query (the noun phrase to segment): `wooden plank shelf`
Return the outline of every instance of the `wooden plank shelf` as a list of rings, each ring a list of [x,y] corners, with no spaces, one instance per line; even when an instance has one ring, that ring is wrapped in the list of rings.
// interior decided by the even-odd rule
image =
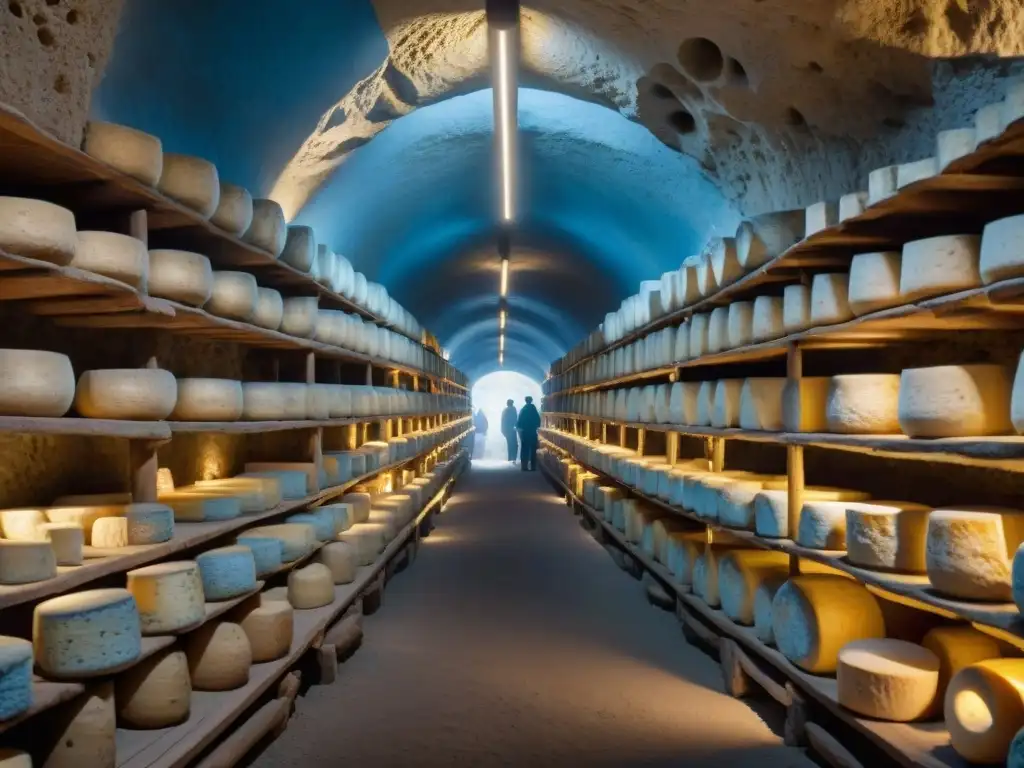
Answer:
[[[0,432],[13,433],[95,437],[113,437],[117,438],[160,441],[171,439],[171,430],[166,422],[153,422],[80,418],[71,416],[65,417],[34,417],[0,416]]]
[[[167,422],[172,433],[196,433],[213,432],[227,434],[241,434],[308,429],[340,427],[357,424],[393,420],[405,420],[438,417],[454,418],[448,424],[454,423],[461,414],[447,413],[426,415],[425,414],[376,415],[348,418],[319,420],[273,421],[198,422]]]

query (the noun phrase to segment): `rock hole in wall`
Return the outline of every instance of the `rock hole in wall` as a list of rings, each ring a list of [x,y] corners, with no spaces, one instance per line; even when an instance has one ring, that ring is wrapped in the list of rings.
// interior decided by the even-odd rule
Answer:
[[[716,80],[721,76],[725,62],[721,49],[712,41],[706,38],[697,37],[684,40],[678,49],[677,58],[685,73],[695,80],[702,82],[708,82]]]
[[[61,0],[46,0],[46,5],[51,6],[55,6],[59,5],[60,1]]]
[[[746,87],[749,85],[749,79],[746,71],[742,64],[737,59],[729,58],[727,66],[728,80],[731,85]]]
[[[691,113],[684,109],[680,109],[671,113],[667,119],[669,123],[676,132],[680,134],[686,134],[693,133],[696,129],[696,123],[695,119]]]
[[[67,78],[64,74],[59,74],[55,80],[54,89],[57,93],[66,94],[70,91],[70,84]]]
[[[95,55],[91,52],[87,52],[87,59],[89,67],[95,67],[96,59]]]
[[[38,13],[33,16],[32,21],[38,26],[42,26],[46,23],[47,19],[42,13]]]
[[[16,17],[19,18],[23,17],[24,13],[23,9],[20,3],[13,0],[8,3],[9,12]]]
[[[74,25],[78,23],[79,19],[79,15],[77,10],[72,9],[68,12],[66,16],[66,20],[69,24]]]
[[[658,98],[665,99],[675,98],[674,93],[666,86],[656,82],[651,88],[651,94]]]
[[[810,61],[807,65],[807,69],[815,73],[821,73],[824,71],[822,65],[815,61]]]
[[[55,39],[53,34],[48,27],[42,26],[37,31],[37,36],[41,44],[45,47],[52,47],[55,43]]]
[[[800,111],[793,107],[787,107],[785,115],[785,122],[790,126],[800,128],[807,128],[807,121]]]

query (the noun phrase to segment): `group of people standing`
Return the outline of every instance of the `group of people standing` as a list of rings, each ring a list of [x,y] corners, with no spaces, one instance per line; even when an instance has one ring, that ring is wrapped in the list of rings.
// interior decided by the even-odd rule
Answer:
[[[512,399],[507,400],[507,405],[502,413],[501,431],[506,440],[508,461],[515,464],[518,448],[520,468],[524,471],[536,471],[537,432],[541,424],[539,411],[533,403],[533,398],[527,395],[523,408],[517,412]],[[478,434],[482,437],[487,434],[488,420],[480,408],[473,419]]]

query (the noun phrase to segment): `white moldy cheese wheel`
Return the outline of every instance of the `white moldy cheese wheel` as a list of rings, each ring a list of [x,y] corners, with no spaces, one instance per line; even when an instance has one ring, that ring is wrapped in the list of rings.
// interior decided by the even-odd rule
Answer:
[[[76,246],[76,225],[73,213],[67,209],[48,202],[26,198],[0,196],[0,248],[14,254],[53,263],[61,266],[69,264],[73,258]]]
[[[984,228],[981,240],[979,268],[982,281],[987,284],[1021,275],[1024,271],[1024,256],[1020,252],[1019,245],[1024,226],[1024,215],[1017,215],[989,222]]]
[[[315,563],[293,571],[288,575],[288,601],[296,609],[311,609],[328,605],[334,601],[334,583],[331,569],[322,563]]]
[[[248,682],[252,658],[252,651],[247,635],[239,625],[231,622],[222,621],[205,624],[186,638],[186,653],[188,658],[189,672],[193,689],[203,691],[224,691],[239,688]]]
[[[43,540],[38,529],[47,519],[42,509],[26,508],[24,509],[10,509],[0,510],[0,531],[5,539],[12,541],[39,541]]]
[[[277,331],[283,320],[284,307],[283,298],[279,292],[270,288],[258,287],[256,308],[250,320],[251,323],[259,327]]]
[[[233,235],[240,236],[250,227],[253,217],[253,200],[251,194],[244,188],[237,185],[220,182],[219,200],[216,210],[211,218],[212,223]]]
[[[206,256],[187,251],[164,249],[149,250],[149,265],[148,290],[151,295],[195,306],[202,306],[208,301],[212,293],[214,281],[211,263]]]
[[[100,549],[116,549],[128,546],[128,520],[124,517],[101,517],[94,522],[91,535],[91,546]]]
[[[827,426],[830,432],[845,434],[897,434],[900,430],[898,411],[900,376],[896,374],[848,374],[832,376],[826,403]]]
[[[868,193],[863,191],[849,193],[842,196],[839,201],[838,216],[840,222],[856,217],[863,213],[868,203]]]
[[[753,303],[751,326],[751,342],[757,342],[768,341],[785,335],[783,316],[783,298],[774,296],[758,296]]]
[[[811,327],[811,290],[809,286],[798,284],[785,286],[783,298],[783,329],[786,335],[806,330]]]
[[[928,576],[933,588],[952,597],[986,601],[1008,601],[1012,599],[1011,567],[1014,554],[1024,539],[1024,513],[1016,510],[978,507],[963,509],[937,509],[929,516],[927,537],[926,564]]]
[[[980,238],[975,235],[947,235],[909,242],[903,246],[900,276],[900,295],[903,302],[908,303],[919,299],[966,290],[980,286],[982,281],[979,270]]]
[[[36,606],[33,616],[33,639],[35,663],[42,673],[58,678],[77,679],[92,677],[115,671],[136,660],[141,652],[140,619],[132,593],[122,589],[100,589],[66,595],[48,600]]]
[[[144,660],[134,667],[120,674],[115,681],[115,702],[118,721],[124,727],[139,729],[154,729],[171,727],[187,720],[190,710],[191,688],[187,656],[181,649],[171,648]]]
[[[902,254],[897,251],[885,251],[856,254],[851,261],[848,291],[848,301],[850,309],[854,316],[859,316],[890,307],[896,306],[902,303],[900,288],[900,282]]]
[[[708,258],[711,269],[716,290],[734,282],[742,276],[744,271],[737,258],[736,243],[733,238],[717,238],[712,241]]]
[[[750,430],[779,431],[783,429],[782,401],[786,378],[774,378],[754,377],[745,379],[741,388],[738,423],[741,428]]]
[[[287,236],[285,245],[280,257],[281,261],[302,272],[310,272],[315,261],[317,249],[314,232],[311,227],[302,225],[292,225],[287,228]]]
[[[728,327],[729,307],[716,307],[711,312],[709,321],[708,332],[707,352],[712,354],[726,350],[729,344],[728,333]]]
[[[359,566],[372,565],[376,559],[378,553],[383,549],[381,532],[371,528],[369,523],[357,523],[345,532],[338,534],[338,539],[349,544],[355,549]]]
[[[253,204],[253,212],[252,223],[242,236],[244,241],[269,252],[276,257],[280,255],[284,248],[287,235],[287,226],[282,208],[276,201],[265,199],[254,199]]]
[[[753,339],[753,302],[732,302],[728,307],[728,328],[726,348],[732,349],[750,344]]]
[[[96,231],[78,231],[76,239],[75,254],[69,266],[93,272],[125,283],[141,291],[147,290],[149,266],[149,255],[145,244],[136,238],[112,232]]]
[[[911,502],[891,501],[871,501],[867,502],[847,502],[846,507],[846,532],[847,558],[853,564],[868,568],[907,573],[924,573],[926,569],[926,545],[928,524],[931,508]]]
[[[318,297],[291,297],[284,300],[282,321],[279,330],[283,333],[302,338],[312,338],[315,332],[318,318]]]
[[[74,400],[75,380],[70,359],[65,355],[48,351],[32,350],[0,349],[0,414],[14,416],[60,417],[66,413]]]
[[[32,675],[32,646],[29,641],[13,637],[0,636],[0,720],[8,720],[28,710],[33,702]]]
[[[690,318],[689,325],[689,359],[695,359],[701,357],[709,351],[708,340],[710,315],[706,314],[695,314]]]
[[[170,416],[171,420],[186,421],[237,421],[243,414],[243,390],[241,382],[224,379],[201,378],[186,378],[177,380],[177,397],[175,407]]]
[[[910,437],[939,438],[1010,434],[1013,430],[1010,414],[1012,383],[1009,371],[1003,366],[989,364],[957,365],[905,369],[902,373],[899,400],[899,420],[902,431]]]
[[[296,523],[292,524],[281,524],[257,527],[245,531],[244,536],[248,538],[273,538],[282,542],[282,561],[286,563],[295,561],[311,552],[317,543],[314,528],[310,525]]]
[[[901,189],[909,185],[936,175],[939,171],[937,157],[930,157],[920,160],[903,164],[897,165],[897,189]]]
[[[356,549],[346,542],[338,541],[326,545],[319,553],[319,561],[330,569],[334,584],[347,584],[354,581],[358,566]]]
[[[772,573],[763,575],[755,591],[754,598],[754,632],[758,639],[767,645],[775,645],[773,626],[772,605],[776,592],[788,581],[789,575],[788,573]]]
[[[937,656],[929,650],[918,645],[900,640],[880,638],[853,641],[839,651],[837,671],[837,697],[841,705],[859,714],[879,720],[906,722],[917,720],[930,712],[938,691],[940,662]]]
[[[213,549],[199,554],[196,559],[202,579],[204,599],[209,602],[228,600],[250,592],[256,588],[256,574],[254,558],[251,549],[241,544]]]
[[[248,322],[255,313],[258,300],[258,287],[255,277],[249,273],[228,271],[218,271],[213,273],[213,286],[210,298],[204,306],[205,310],[217,316]]]
[[[84,530],[80,525],[72,523],[44,523],[38,527],[43,540],[49,542],[53,550],[57,566],[77,566],[83,564]]]
[[[744,380],[740,379],[723,379],[715,382],[713,405],[711,416],[711,425],[715,427],[734,427],[738,425],[740,412],[740,398]]]
[[[885,637],[885,627],[882,612],[875,597],[862,585],[844,577],[820,574],[808,574],[790,578],[777,592],[772,603],[773,632],[776,644],[785,657],[802,669],[813,674],[829,674],[836,671],[840,649],[849,643],[858,640]]]
[[[831,377],[806,377],[796,381],[787,381],[783,391],[783,424],[785,431],[811,433],[828,431],[827,410],[828,395],[831,385]]]
[[[975,147],[975,132],[973,127],[941,131],[937,135],[937,172],[941,172],[954,161],[972,152]]]
[[[800,545],[813,549],[839,551],[846,550],[846,502],[812,500],[805,501],[801,509],[796,541]]]
[[[957,625],[953,626],[940,626],[929,630],[920,643],[936,655],[940,662],[938,696],[940,704],[951,679],[964,668],[978,662],[1000,657],[1001,653],[997,642],[990,636],[979,631],[968,625]]]
[[[705,381],[700,383],[700,386],[697,398],[697,412],[694,424],[698,426],[711,426],[712,417],[714,409],[714,397],[717,382],[713,381]]]
[[[160,563],[127,572],[127,588],[134,598],[138,611],[142,635],[146,636],[172,633],[198,625],[205,618],[205,604],[202,580],[198,564],[192,560]]]
[[[252,421],[305,420],[308,398],[305,384],[286,384],[275,382],[242,382],[243,402],[242,418]]]
[[[825,229],[838,223],[838,206],[836,202],[826,201],[823,201],[812,204],[806,208],[805,219],[805,237],[809,236]]]
[[[47,580],[57,575],[55,554],[50,543],[45,541],[13,541],[1,540],[0,545],[0,584],[11,585],[30,583]]]
[[[294,624],[294,610],[290,604],[283,600],[268,600],[259,595],[241,605],[236,614],[238,623],[246,634],[250,643],[253,663],[261,663],[281,658],[289,652],[293,640]]]
[[[778,576],[788,572],[788,557],[785,553],[759,550],[731,550],[723,553],[719,560],[718,584],[722,611],[733,621],[746,626],[754,624],[754,599],[756,590],[762,580],[770,576]]]
[[[736,246],[738,259],[743,268],[748,272],[781,254],[802,238],[804,233],[805,212],[801,210],[789,210],[761,214],[739,224],[736,236]]]
[[[895,194],[897,187],[897,178],[898,166],[892,165],[880,168],[870,172],[868,177],[869,185],[868,191],[870,204],[873,205]]]
[[[147,421],[166,419],[175,407],[177,396],[177,385],[173,374],[163,369],[142,369],[113,369],[85,371],[79,378],[76,390],[75,407],[79,414],[88,418],[122,419]]]
[[[814,274],[811,289],[811,303],[810,318],[812,326],[830,325],[844,322],[854,317],[848,302],[849,275],[837,273]]]
[[[162,144],[159,138],[129,127],[107,122],[89,121],[86,126],[83,147],[85,153],[110,166],[150,186],[155,186],[161,177],[163,166],[163,155]]]
[[[1002,763],[1007,757],[1011,743],[1024,723],[1024,698],[1020,695],[1024,685],[1024,658],[982,660],[963,669],[953,677],[946,691],[944,702],[944,717],[953,749],[968,762],[981,764]]]
[[[157,187],[162,193],[197,212],[204,218],[209,219],[216,211],[219,203],[220,183],[216,167],[210,162],[198,157],[172,153],[165,153],[163,159],[163,168]]]

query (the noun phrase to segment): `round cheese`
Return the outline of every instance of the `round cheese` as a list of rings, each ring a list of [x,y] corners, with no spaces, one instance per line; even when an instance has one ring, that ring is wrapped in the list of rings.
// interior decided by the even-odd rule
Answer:
[[[971,289],[981,285],[981,278],[979,270],[980,240],[977,235],[946,235],[906,243],[903,248],[900,278],[900,293],[902,302],[908,303],[924,298]]]
[[[236,544],[248,547],[252,553],[257,578],[263,577],[280,569],[283,563],[283,544],[280,539],[267,537],[249,536],[243,534],[236,538]]]
[[[863,213],[868,203],[868,192],[858,191],[859,192],[849,193],[842,196],[839,201],[839,208],[838,213],[840,222],[856,217]]]
[[[0,248],[14,254],[56,264],[61,266],[69,264],[74,257],[76,246],[76,226],[74,214],[69,210],[49,202],[25,198],[0,196]]]
[[[986,601],[1008,601],[1012,599],[1011,569],[1013,555],[1024,540],[1024,513],[1006,509],[977,507],[962,509],[937,509],[929,516],[926,552],[926,569],[933,588],[952,597]]]
[[[805,237],[812,235],[838,223],[838,204],[830,201],[821,201],[808,206],[805,211],[805,226],[804,233]]]
[[[728,307],[728,335],[726,348],[731,349],[748,345],[753,342],[753,302],[732,302]]]
[[[118,722],[123,727],[139,729],[155,729],[172,727],[187,720],[190,712],[191,688],[187,656],[182,650],[171,648],[146,659],[117,677],[115,681],[115,700]]]
[[[156,187],[162,193],[197,212],[204,218],[209,219],[217,210],[220,193],[220,184],[217,169],[212,163],[197,157],[172,153],[164,153],[162,173]]]
[[[211,263],[206,256],[188,251],[161,249],[149,250],[149,265],[148,290],[151,295],[195,306],[202,306],[210,299],[213,289],[214,281]]]
[[[714,398],[716,386],[716,381],[705,381],[700,383],[700,387],[697,397],[697,408],[696,417],[694,424],[698,426],[711,426],[714,409]]]
[[[330,418],[330,410],[332,395],[332,385],[314,383],[306,385],[307,402],[306,411],[307,419],[325,420]]]
[[[740,264],[737,256],[735,239],[728,238],[715,238],[711,241],[708,259],[714,278],[715,291],[734,282],[744,274],[744,270]],[[705,295],[709,295],[714,291],[709,291]]]
[[[136,238],[112,232],[96,231],[81,231],[77,233],[75,252],[69,266],[89,271],[123,282],[140,291],[146,291],[148,283],[149,255],[145,244]]]
[[[888,501],[873,501],[869,502],[846,502],[846,532],[847,558],[853,564],[868,568],[907,573],[924,573],[926,569],[926,544],[928,524],[931,509],[923,505],[910,502]]]
[[[728,326],[729,318],[729,307],[715,307],[710,314],[708,333],[707,353],[713,354],[724,351],[729,348]]]
[[[761,214],[741,223],[737,229],[736,240],[737,259],[747,273],[778,256],[800,240],[804,236],[805,214],[803,210],[788,210]]]
[[[331,604],[335,597],[333,576],[330,568],[322,563],[314,563],[305,567],[294,570],[288,575],[288,601],[296,609],[312,609]]]
[[[283,657],[289,653],[293,641],[294,623],[294,611],[291,605],[283,600],[268,600],[258,595],[238,609],[238,622],[250,642],[253,663],[261,663],[275,660]]]
[[[954,365],[904,369],[901,377],[898,412],[901,430],[910,437],[941,438],[1009,434],[1012,430],[1010,411],[1012,384],[1009,371],[1001,365],[978,364],[958,366]]]
[[[707,314],[699,313],[692,316],[689,322],[689,336],[688,343],[689,359],[697,359],[708,353],[709,337],[708,339],[710,316]]]
[[[158,499],[160,503],[170,507],[173,511],[175,522],[201,522],[233,519],[239,516],[242,511],[240,499],[230,496],[201,495],[193,489],[180,492],[159,493]]]
[[[720,524],[732,528],[744,530],[753,530],[755,523],[754,504],[757,496],[766,486],[765,482],[758,480],[739,480],[723,485],[717,489],[718,500],[716,517]],[[772,483],[768,483],[772,487],[776,486]],[[785,485],[784,481],[780,484]]]
[[[117,735],[114,685],[112,681],[102,681],[89,685],[84,694],[62,705],[62,715],[49,721],[46,735],[48,750],[41,768],[78,768],[82,766],[101,768],[115,768]]]
[[[243,535],[247,538],[271,538],[279,540],[282,544],[282,561],[286,563],[295,561],[313,551],[317,541],[314,529],[311,525],[292,523],[285,523],[258,527],[247,530]]]
[[[852,641],[839,651],[837,671],[837,697],[840,704],[858,714],[880,720],[900,722],[914,721],[929,713],[938,692],[940,663],[938,657],[928,649],[902,640],[881,638]]]
[[[116,549],[128,546],[128,520],[124,517],[112,517],[98,518],[93,525],[91,535],[91,546],[101,549]]]
[[[327,513],[322,513],[318,510],[313,512],[302,513],[290,516],[286,520],[286,524],[306,524],[313,528],[315,537],[319,541],[328,541],[334,538],[334,518],[333,514]]]
[[[239,236],[246,232],[252,223],[254,210],[252,195],[244,188],[237,185],[220,182],[219,200],[216,210],[211,218],[211,222],[232,235]]]
[[[208,602],[228,600],[253,591],[256,587],[256,572],[254,559],[251,549],[243,545],[236,545],[213,549],[199,554],[196,559],[202,579],[204,599]]]
[[[981,661],[997,658],[1001,656],[998,644],[992,637],[979,631],[968,625],[938,626],[928,631],[921,642],[922,646],[934,653],[939,660],[939,673],[938,696],[940,703],[952,678],[964,668]]]
[[[46,541],[16,541],[0,540],[0,584],[9,585],[23,584],[46,580],[57,575],[55,553],[50,543]]]
[[[359,523],[337,536],[338,540],[348,543],[355,549],[359,566],[372,565],[380,551],[384,548],[383,536],[380,530],[372,527],[367,523]]]
[[[282,499],[290,500],[303,499],[307,494],[307,476],[305,472],[297,470],[270,470],[243,473],[237,479],[250,479],[269,480],[276,483]]]
[[[756,590],[762,580],[769,576],[777,576],[788,573],[788,557],[785,553],[761,550],[733,550],[725,552],[719,559],[718,572],[718,585],[722,612],[734,622],[748,626],[754,623],[754,601]]]
[[[350,504],[353,511],[353,523],[363,523],[367,522],[371,510],[372,498],[370,494],[361,492],[345,494],[339,501],[342,503]]]
[[[280,260],[301,272],[308,273],[312,269],[315,259],[317,250],[314,232],[311,227],[302,225],[292,225],[287,228],[287,236],[284,248],[280,256]]]
[[[898,412],[900,376],[896,374],[847,374],[832,376],[827,396],[826,407],[827,426],[830,432],[845,434],[897,434],[900,430]]]
[[[937,135],[937,172],[940,172],[955,160],[968,154],[975,149],[975,131],[973,127],[940,131]]]
[[[33,666],[32,645],[29,641],[13,637],[0,636],[0,721],[7,720],[27,711],[33,702],[32,664]]]
[[[848,299],[850,310],[855,317],[898,305],[903,302],[900,289],[901,262],[902,256],[898,251],[885,251],[856,254],[851,261],[849,280]]]
[[[744,379],[723,379],[715,382],[713,406],[711,417],[711,425],[718,428],[735,427],[739,424],[740,406],[740,397],[744,382]]]
[[[65,595],[45,601],[36,606],[33,615],[33,639],[35,663],[43,674],[57,678],[76,679],[92,677],[116,671],[136,660],[141,652],[140,618],[132,594],[125,589],[100,589]]]
[[[784,322],[784,313],[783,298],[774,296],[759,296],[753,301],[751,321],[751,341],[756,343],[776,339],[786,334]]]
[[[253,215],[251,224],[242,237],[244,241],[269,252],[276,257],[280,255],[284,248],[287,234],[287,226],[282,208],[276,201],[265,199],[254,199],[253,204]]]
[[[223,691],[236,689],[248,683],[252,660],[252,651],[247,635],[238,624],[225,621],[208,622],[186,637],[186,649],[192,688],[200,691]]]
[[[1019,276],[1024,272],[1024,259],[1019,252],[1020,233],[1024,227],[1024,215],[1016,215],[989,222],[984,228],[981,240],[979,269],[982,281],[987,284]]]
[[[66,413],[74,400],[75,381],[70,359],[65,355],[46,351],[30,350],[0,349],[0,414],[14,416],[59,417]]]
[[[279,330],[283,333],[302,338],[312,338],[315,332],[318,315],[318,297],[291,297],[284,300],[283,317]]]
[[[124,515],[125,505],[119,504],[113,504],[105,506],[55,506],[45,510],[46,517],[52,523],[72,523],[83,527],[86,545],[91,543],[92,530],[96,520],[104,517]],[[86,503],[91,500],[87,497],[65,497],[56,500],[54,504],[71,503],[75,502],[76,498],[80,498]],[[105,495],[97,495],[93,500],[98,504],[104,501]],[[110,495],[114,498],[120,498],[120,495]],[[130,497],[126,497],[130,502]]]
[[[243,402],[242,419],[253,421],[305,420],[308,400],[305,384],[289,384],[273,382],[242,382]]]
[[[904,164],[900,164],[897,168],[897,188],[900,189],[914,183],[935,175],[939,172],[937,157],[924,158],[924,159]]]
[[[710,607],[717,608],[720,604],[720,596],[718,582],[718,572],[716,552],[712,549],[705,549],[694,562],[692,587],[695,594],[699,597]]]
[[[836,671],[839,651],[842,647],[856,640],[885,637],[885,627],[882,612],[875,597],[862,585],[844,577],[819,574],[809,574],[790,578],[777,592],[772,603],[773,634],[779,651],[794,664],[812,674],[828,674]]]
[[[784,427],[782,408],[783,393],[786,383],[786,378],[768,378],[757,377],[744,379],[740,393],[738,423],[742,429],[768,431],[780,431]]]
[[[277,291],[271,288],[257,287],[257,300],[255,310],[249,322],[259,327],[277,331],[283,320],[284,305],[282,295]]]
[[[785,286],[783,296],[783,329],[786,335],[800,332],[812,326],[811,311],[812,292],[810,286],[799,284]],[[826,290],[829,286],[823,282],[821,292],[823,305],[821,309],[825,309]]]
[[[249,322],[255,313],[258,300],[258,287],[255,277],[249,273],[228,271],[215,271],[213,275],[213,286],[210,298],[204,306],[205,310],[217,316]]]
[[[953,749],[967,761],[974,763],[1002,763],[1006,758],[1015,735],[1024,725],[1024,698],[1020,695],[1024,685],[1024,659],[992,659],[978,662],[963,669],[953,677],[946,691],[944,702],[944,717]]]
[[[822,273],[814,275],[811,288],[811,299],[810,320],[812,326],[821,326],[841,323],[851,319],[853,315],[848,302],[849,275],[836,273]]]
[[[173,411],[177,397],[177,385],[173,374],[166,370],[145,368],[141,369],[113,369],[85,371],[78,379],[74,403],[78,413],[88,418],[122,419],[146,421],[166,419]]]
[[[339,541],[326,545],[319,553],[320,562],[329,568],[335,584],[347,584],[354,581],[358,567],[356,548],[347,542]]]
[[[12,509],[0,510],[0,531],[5,539],[12,541],[40,541],[44,540],[38,528],[47,520],[43,510],[32,508],[25,509]]]
[[[84,153],[150,186],[155,186],[161,177],[163,165],[163,155],[162,144],[159,138],[129,127],[103,121],[89,121],[86,126],[83,144]]]
[[[170,419],[182,421],[237,421],[243,414],[243,391],[241,382],[224,379],[199,378],[177,379],[177,395],[176,404]]]
[[[73,523],[44,523],[39,526],[39,531],[43,540],[51,544],[57,566],[80,566],[83,560],[84,530],[80,525]]]
[[[831,386],[831,377],[804,377],[798,380],[787,380],[783,390],[783,424],[785,431],[811,433],[826,432],[828,428],[827,409],[828,396]]]
[[[175,633],[196,626],[205,619],[205,604],[202,579],[198,564],[192,561],[177,561],[160,563],[129,571],[127,575],[127,589],[133,597],[137,606],[142,635],[146,636]]]
[[[873,205],[895,194],[897,187],[897,176],[898,166],[893,165],[880,168],[870,172],[868,177],[869,185],[869,203]]]
[[[775,645],[773,626],[772,603],[779,588],[789,580],[788,570],[786,573],[778,572],[770,572],[761,576],[754,593],[753,609],[754,619],[753,624],[755,634],[759,640],[767,645]]]

